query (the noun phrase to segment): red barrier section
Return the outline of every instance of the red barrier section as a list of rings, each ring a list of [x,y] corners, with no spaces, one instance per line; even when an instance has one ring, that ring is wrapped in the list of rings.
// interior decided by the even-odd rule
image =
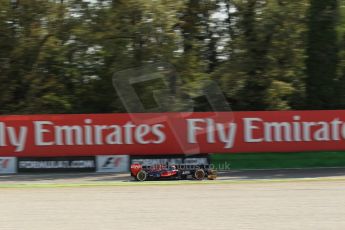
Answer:
[[[283,152],[306,151],[326,151],[345,150],[345,111],[285,111],[281,112],[223,112],[189,113],[134,114],[63,115],[0,116],[0,156],[77,156],[119,154],[174,154],[248,152]]]

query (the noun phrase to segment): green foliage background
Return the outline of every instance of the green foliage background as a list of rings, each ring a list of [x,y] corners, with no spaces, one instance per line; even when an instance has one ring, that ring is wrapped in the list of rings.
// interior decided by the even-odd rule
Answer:
[[[0,114],[76,113],[94,113],[127,112],[112,85],[112,77],[115,72],[157,62],[167,62],[175,66],[179,79],[168,79],[169,84],[165,85],[158,82],[137,87],[142,101],[149,109],[155,104],[151,92],[168,88],[174,97],[179,98],[178,102],[171,103],[166,111],[176,111],[183,110],[184,96],[198,97],[198,92],[204,88],[204,79],[211,78],[220,85],[233,110],[341,109],[345,109],[345,0],[162,0],[158,1],[144,0],[0,0]],[[196,98],[195,111],[206,111],[210,109],[204,98]]]

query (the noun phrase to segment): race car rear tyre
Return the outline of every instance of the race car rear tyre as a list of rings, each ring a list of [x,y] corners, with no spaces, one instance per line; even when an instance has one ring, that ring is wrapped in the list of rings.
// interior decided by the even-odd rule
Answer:
[[[136,176],[136,179],[139,181],[146,181],[148,176],[147,173],[148,172],[146,172],[142,170],[143,171],[139,171]]]
[[[205,177],[205,173],[203,169],[197,169],[194,174],[194,178],[197,180],[203,180]]]

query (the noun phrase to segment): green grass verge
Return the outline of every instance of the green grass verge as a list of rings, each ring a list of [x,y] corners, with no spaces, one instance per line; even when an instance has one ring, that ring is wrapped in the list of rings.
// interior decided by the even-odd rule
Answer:
[[[309,168],[332,167],[345,167],[345,152],[302,152],[298,153],[253,153],[231,154],[214,154],[210,155],[211,163],[214,164],[217,169],[221,170],[225,167],[230,165],[230,169],[272,169],[295,168]]]
[[[303,182],[344,182],[345,178],[295,178],[290,179],[268,179],[246,180],[230,180],[198,181],[158,181],[154,182],[150,181],[146,182],[110,182],[88,183],[47,183],[37,184],[33,183],[17,184],[0,184],[0,189],[34,189],[65,188],[72,188],[105,187],[131,187],[154,186],[177,186],[184,185],[188,186],[197,185],[220,185],[243,184],[268,183],[285,183],[292,182],[296,183]]]

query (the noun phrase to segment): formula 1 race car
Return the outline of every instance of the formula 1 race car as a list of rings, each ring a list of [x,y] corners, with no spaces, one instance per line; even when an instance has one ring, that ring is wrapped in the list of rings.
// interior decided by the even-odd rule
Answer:
[[[144,167],[140,164],[136,163],[131,165],[131,176],[135,178],[138,181],[154,180],[167,179],[171,179],[184,180],[190,177],[196,180],[202,180],[206,178],[210,180],[214,180],[217,176],[217,172],[212,169],[208,169],[203,165],[174,165],[170,166],[164,165],[156,165],[148,167]]]

